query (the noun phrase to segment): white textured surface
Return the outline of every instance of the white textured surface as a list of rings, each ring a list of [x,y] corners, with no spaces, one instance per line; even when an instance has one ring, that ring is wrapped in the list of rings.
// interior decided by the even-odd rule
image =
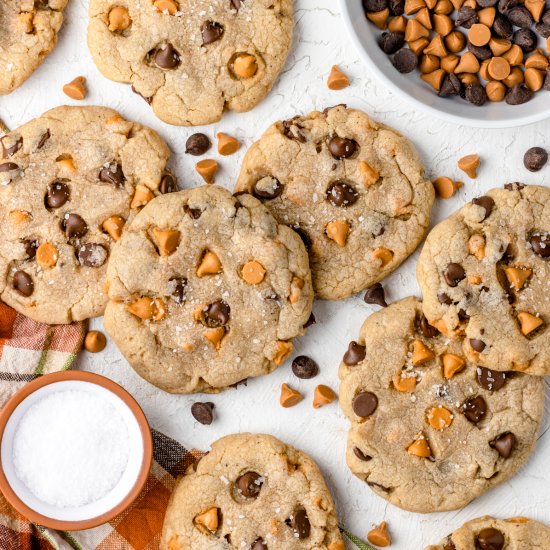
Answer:
[[[548,464],[550,460],[550,432],[542,436],[532,459],[516,477],[460,511],[445,514],[421,515],[404,512],[388,504],[350,474],[343,462],[347,424],[336,403],[316,411],[310,405],[315,384],[324,383],[337,389],[337,367],[349,340],[356,338],[361,322],[377,307],[364,305],[361,295],[339,303],[315,302],[314,311],[318,321],[297,344],[297,351],[317,359],[322,373],[311,381],[299,381],[292,374],[288,363],[273,374],[220,395],[205,397],[216,404],[216,421],[209,427],[198,425],[189,413],[191,404],[205,396],[171,396],[138,379],[111,342],[102,354],[81,356],[79,367],[112,377],[130,391],[141,404],[152,426],[176,438],[186,445],[206,449],[211,441],[223,435],[240,431],[261,431],[271,433],[309,452],[321,466],[335,495],[341,520],[350,530],[363,537],[375,522],[388,521],[396,550],[420,549],[437,540],[467,520],[483,514],[502,516],[528,515],[550,524],[550,504]],[[239,115],[229,114],[219,123],[203,129],[211,138],[220,130],[236,136],[247,146],[274,120],[343,102],[364,109],[377,119],[391,125],[415,141],[431,176],[446,175],[463,179],[456,167],[456,160],[467,153],[479,153],[483,163],[477,181],[468,180],[455,198],[437,203],[433,213],[435,222],[483,191],[510,181],[545,184],[550,181],[550,166],[538,174],[530,174],[523,168],[522,157],[528,147],[539,145],[550,147],[550,122],[545,122],[515,130],[477,130],[444,123],[414,111],[374,82],[346,37],[335,0],[296,0],[296,39],[284,73],[268,98],[252,112]],[[119,110],[123,115],[153,127],[168,141],[174,155],[171,165],[184,188],[200,183],[193,167],[196,159],[183,154],[185,141],[194,130],[169,126],[154,118],[146,103],[124,86],[113,83],[102,77],[93,65],[85,43],[87,1],[71,0],[59,45],[41,69],[20,89],[8,97],[0,97],[0,115],[12,129],[56,105],[73,102],[62,94],[62,84],[81,74],[88,78],[90,93],[85,103],[106,105]],[[390,301],[419,292],[414,275],[416,254],[384,283]],[[352,87],[340,92],[328,91],[325,81],[333,63],[339,64],[353,79]],[[282,409],[277,402],[281,382],[288,382],[305,394],[305,400],[293,409]],[[217,182],[232,187],[245,147],[237,155],[221,159],[222,168]],[[91,324],[100,329],[100,319]]]

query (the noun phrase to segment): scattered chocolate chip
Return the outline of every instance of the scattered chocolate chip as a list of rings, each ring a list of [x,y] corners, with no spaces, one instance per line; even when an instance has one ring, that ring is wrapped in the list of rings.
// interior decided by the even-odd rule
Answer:
[[[31,296],[34,290],[34,284],[32,279],[30,275],[23,271],[19,270],[14,273],[13,278],[13,288],[23,296],[27,297]]]
[[[116,187],[120,187],[126,180],[120,164],[116,163],[110,163],[109,165],[102,168],[99,174],[100,181],[114,185]]]
[[[369,13],[374,12],[378,12],[384,10],[387,6],[386,0],[362,0],[364,11]]]
[[[459,95],[463,87],[460,79],[453,73],[449,73],[451,74],[446,75],[443,81],[439,94],[440,97],[447,97],[452,96]]]
[[[458,316],[459,320],[464,321],[470,319],[470,317],[465,310],[461,308],[458,312]]]
[[[354,341],[351,341],[345,354],[344,353],[343,361],[346,365],[351,366],[356,365],[364,359],[366,355],[366,347],[361,345]]]
[[[169,281],[169,287],[171,290],[171,295],[174,300],[177,304],[182,304],[185,300],[185,293],[188,282],[186,278],[182,277],[172,277]]]
[[[271,200],[277,198],[283,191],[283,186],[276,177],[269,176],[265,176],[257,181],[254,185],[252,189],[252,193],[256,198],[261,199]]]
[[[140,96],[147,104],[151,105],[153,101],[153,97],[147,97],[142,94],[136,90],[134,86],[132,84],[131,89],[135,94],[136,94]]]
[[[496,275],[497,279],[507,298],[508,303],[511,304],[515,301],[515,297],[509,281],[503,269],[497,268]]]
[[[95,243],[86,243],[78,248],[77,256],[80,264],[89,267],[97,268],[102,266],[105,262],[107,258],[107,250],[103,245]]]
[[[388,4],[389,4],[390,13],[395,16],[403,15],[405,10],[405,0],[389,0]]]
[[[405,36],[403,32],[385,32],[378,38],[378,43],[380,47],[385,53],[390,55],[395,53],[404,46],[405,42]]]
[[[46,196],[45,201],[47,207],[55,209],[60,207],[64,205],[69,199],[70,194],[68,186],[64,183],[59,181],[54,181],[48,188]]]
[[[333,157],[337,159],[341,159],[348,158],[354,155],[357,150],[358,146],[354,140],[340,137],[341,136],[335,136],[330,139],[328,144],[328,148]]]
[[[41,137],[36,147],[37,150],[40,150],[46,143],[50,138],[51,137],[49,129],[41,136]]]
[[[251,550],[268,550],[268,545],[264,542],[262,538],[258,538],[251,546]],[[232,0],[235,2],[241,0]]]
[[[224,326],[229,322],[230,314],[230,306],[223,300],[219,300],[207,306],[204,312],[204,319],[205,323],[208,327],[213,328]]]
[[[237,11],[240,9],[242,2],[242,0],[231,0],[231,3],[233,6]]]
[[[497,391],[501,389],[504,385],[507,379],[508,374],[507,372],[503,372],[491,370],[483,367],[477,367],[477,380],[479,385],[483,388],[489,391]]]
[[[328,107],[327,106],[324,110],[323,108],[323,114],[325,117],[328,116],[329,111],[338,107],[343,107],[344,109],[347,108],[347,104],[342,103],[340,104],[335,105]]]
[[[477,3],[480,7],[485,8],[494,6],[497,4],[498,0],[478,0]]]
[[[496,529],[492,528],[484,528],[477,536],[477,544],[480,550],[502,550],[504,546],[505,541],[504,536],[501,532]]]
[[[462,6],[458,11],[457,16],[455,22],[455,26],[461,26],[467,29],[469,29],[475,24],[479,22],[479,17],[476,10],[470,7],[466,6]]]
[[[297,226],[292,226],[292,228],[300,237],[306,249],[310,249],[312,242],[309,236],[301,227]]]
[[[202,41],[202,45],[207,45],[217,41],[221,38],[224,33],[224,29],[222,25],[216,22],[208,20],[210,21],[205,21],[201,27]]]
[[[473,53],[476,58],[480,61],[484,61],[493,57],[491,49],[487,46],[476,46],[470,42],[468,42],[467,47],[470,52]]]
[[[369,481],[367,479],[367,484],[371,487],[377,489],[378,489],[386,493],[390,492],[391,489],[390,488],[375,482]]]
[[[456,263],[449,263],[446,267],[443,274],[445,279],[447,283],[450,287],[456,287],[466,276],[465,270],[460,264]]]
[[[155,51],[154,56],[154,61],[157,66],[162,69],[171,70],[176,68],[180,65],[181,61],[179,54],[170,43],[160,47]]]
[[[236,482],[237,489],[243,497],[250,498],[257,498],[260,492],[263,483],[263,479],[261,475],[252,471],[250,471],[245,473],[238,478]]]
[[[0,141],[2,148],[2,158],[6,159],[16,154],[21,148],[23,144],[23,138],[19,137],[11,146],[7,147],[5,145],[5,141],[6,143],[9,136],[4,136]]]
[[[443,547],[443,550],[456,550],[456,547],[454,543],[451,539],[451,535],[450,534],[447,538]]]
[[[0,164],[0,173],[3,172],[7,172],[15,170],[16,170],[20,167],[15,163],[9,162],[4,163]]]
[[[526,28],[521,28],[516,31],[513,36],[513,40],[514,44],[518,45],[525,53],[529,53],[535,50],[537,46],[538,38],[535,33],[531,30]]]
[[[303,127],[300,121],[300,117],[296,117],[282,122],[283,133],[288,139],[304,143],[306,142],[306,138],[303,133]]]
[[[199,156],[205,154],[211,147],[211,142],[208,136],[203,133],[195,133],[188,138],[186,142],[186,148],[185,153],[190,154],[194,156]]]
[[[480,221],[483,221],[489,217],[492,212],[494,205],[494,201],[491,197],[487,196],[481,196],[472,200],[472,204],[482,207],[485,211],[485,217]]]
[[[530,237],[529,242],[531,246],[534,253],[544,258],[550,258],[550,233],[536,233]]]
[[[472,397],[465,401],[462,406],[462,411],[465,417],[471,422],[475,424],[479,423],[485,416],[487,411],[487,406],[484,398],[480,396],[475,396],[477,397]]]
[[[526,169],[532,172],[536,172],[540,170],[544,167],[548,160],[548,154],[546,150],[540,147],[532,147],[526,151],[523,161]]]
[[[516,438],[514,434],[510,432],[506,432],[496,437],[493,441],[489,442],[490,447],[496,450],[502,458],[509,458],[516,444]]]
[[[517,0],[499,0],[498,5],[498,10],[500,13],[504,13],[504,14],[511,9],[519,5],[519,1]]]
[[[364,301],[368,304],[373,304],[378,305],[382,307],[387,307],[387,303],[385,299],[385,292],[383,287],[380,282],[376,284],[369,288],[366,292],[364,296]]]
[[[411,50],[407,48],[402,48],[393,56],[392,63],[399,73],[406,74],[412,72],[418,65],[418,58],[416,54]]]
[[[447,305],[451,305],[452,304],[452,300],[446,293],[442,292],[441,292],[437,295],[439,303]]]
[[[305,509],[302,508],[295,511],[290,520],[290,525],[294,532],[295,536],[301,540],[309,537],[310,533],[310,522],[308,518],[307,513]]]
[[[65,216],[62,223],[62,227],[68,239],[74,238],[78,238],[82,237],[86,234],[88,230],[88,226],[84,220],[79,214],[72,213]]]
[[[492,30],[498,37],[509,40],[512,39],[514,33],[512,24],[508,18],[504,14],[497,13],[494,20]]]
[[[325,198],[335,206],[340,207],[346,207],[355,203],[358,199],[359,195],[355,189],[350,185],[344,182],[333,182],[327,189],[325,196]]]
[[[304,325],[303,324],[303,328],[307,328],[312,325],[315,324],[316,324],[316,319],[313,313],[311,313],[308,319]]]
[[[535,25],[535,29],[536,33],[543,37],[544,39],[550,38],[550,22],[546,23],[547,22],[539,22]]]
[[[294,375],[301,379],[310,379],[314,377],[319,373],[319,369],[318,365],[314,360],[307,356],[301,355],[293,359],[292,366],[292,370]]]
[[[512,183],[507,183],[504,185],[504,189],[511,191],[517,191],[521,190],[525,188],[525,184],[518,182],[510,182]]]
[[[474,83],[466,87],[465,94],[465,99],[471,103],[477,106],[481,106],[485,104],[487,100],[487,95],[485,89],[482,85],[478,83]]]
[[[167,173],[162,176],[158,189],[160,193],[163,194],[171,193],[177,191],[177,186],[175,178],[171,174]]]
[[[531,100],[534,96],[534,92],[531,91],[525,84],[521,83],[514,86],[508,91],[505,97],[505,101],[510,105],[519,105],[527,102]]]
[[[356,415],[360,417],[365,418],[370,416],[376,411],[378,404],[378,400],[377,396],[373,393],[368,391],[363,391],[358,394],[353,398],[352,403],[352,408]]]
[[[39,245],[39,241],[35,239],[28,239],[23,241],[24,248],[27,255],[27,259],[33,259],[36,255],[36,251]]]
[[[200,218],[202,211],[197,208],[193,208],[189,207],[186,203],[183,208],[184,208],[184,212],[190,217],[195,220]]]
[[[199,423],[204,425],[208,425],[212,424],[213,420],[213,415],[214,403],[208,402],[195,402],[191,407],[191,414]]]
[[[482,340],[471,338],[473,339],[469,339],[470,346],[476,351],[480,353],[485,349],[486,345]]]
[[[356,457],[362,461],[366,462],[372,460],[372,456],[367,455],[357,447],[353,447],[353,451]]]
[[[435,327],[430,324],[425,316],[421,312],[416,319],[416,328],[420,334],[427,338],[433,338],[437,336],[439,332]]]
[[[528,9],[523,6],[517,6],[509,11],[506,15],[512,24],[516,26],[521,28],[525,28],[529,29],[534,24],[534,20],[531,14]]]

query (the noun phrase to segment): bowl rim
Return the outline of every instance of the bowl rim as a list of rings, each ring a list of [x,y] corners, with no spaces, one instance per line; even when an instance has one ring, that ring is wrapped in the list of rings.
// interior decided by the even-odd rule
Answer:
[[[489,120],[465,118],[455,115],[427,105],[404,91],[385,75],[372,60],[356,34],[348,4],[353,1],[358,2],[361,0],[340,0],[341,12],[342,18],[349,36],[356,50],[363,61],[382,83],[392,92],[401,99],[411,104],[420,111],[427,115],[435,116],[442,120],[463,126],[488,129],[501,129],[519,127],[542,121],[550,118],[550,111],[519,117],[512,117],[505,120]]]
[[[6,477],[0,454],[0,490],[8,502],[22,515],[34,523],[56,530],[72,530],[76,531],[89,529],[106,523],[129,507],[135,500],[141,492],[148,478],[152,464],[153,452],[152,434],[146,417],[138,403],[127,391],[114,381],[101,375],[85,371],[69,370],[43,375],[26,384],[13,395],[0,412],[0,445],[3,438],[7,422],[20,403],[30,395],[41,388],[58,382],[69,381],[80,381],[95,384],[111,392],[124,402],[136,419],[143,441],[143,457],[139,473],[135,483],[130,492],[117,505],[100,515],[86,520],[72,521],[59,520],[40,514],[25,504],[13,490]]]

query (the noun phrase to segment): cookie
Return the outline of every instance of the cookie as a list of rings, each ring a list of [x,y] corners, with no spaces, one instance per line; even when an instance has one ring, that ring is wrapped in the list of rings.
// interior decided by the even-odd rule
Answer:
[[[150,104],[156,115],[165,122],[177,125],[199,125],[213,123],[220,119],[225,109],[241,112],[251,110],[269,92],[283,67],[292,42],[293,20],[293,0],[145,0],[126,0],[119,4],[106,0],[90,0],[88,42],[94,61],[101,72],[111,80],[127,83]]]
[[[113,110],[99,107],[60,107],[49,111],[0,139],[0,286],[0,299],[21,313],[37,321],[53,324],[67,323],[101,315],[107,302],[103,288],[110,249],[119,237],[125,223],[156,193],[176,190],[175,180],[165,169],[169,154],[168,147],[153,130],[126,120]]]
[[[460,528],[436,545],[428,546],[425,550],[471,550],[475,549],[488,550],[550,550],[550,528],[543,524],[528,518],[520,517],[503,520],[496,519],[489,516],[485,516],[467,522]]]
[[[157,198],[145,207],[127,228],[112,254],[108,270],[109,301],[104,320],[106,329],[138,374],[163,390],[174,393],[217,392],[248,377],[269,373],[284,362],[293,350],[292,338],[303,333],[303,326],[309,319],[313,296],[307,253],[299,237],[288,227],[279,225],[260,201],[247,194],[235,197],[228,191],[216,186],[205,186]]]
[[[492,487],[509,479],[527,461],[536,441],[544,407],[544,382],[542,378],[519,373],[507,373],[488,370],[469,361],[464,354],[459,340],[450,340],[427,323],[417,298],[406,298],[372,315],[364,322],[357,342],[351,342],[340,367],[340,405],[351,423],[348,439],[347,463],[354,474],[368,484],[379,496],[404,509],[423,513],[460,509]]]
[[[292,227],[300,234],[309,250],[314,289],[317,296],[327,299],[342,299],[372,285],[392,272],[412,253],[427,231],[434,193],[432,184],[425,179],[422,165],[411,143],[391,129],[374,122],[363,112],[341,106],[276,123],[247,151],[235,191],[246,191],[261,199],[279,221]]]
[[[0,95],[5,95],[10,93],[25,82],[55,47],[57,40],[57,34],[63,22],[63,12],[69,0],[2,0],[0,8]]]
[[[211,450],[198,464],[195,471],[181,478],[173,493],[166,512],[161,543],[162,550],[206,550],[210,549],[281,550],[344,550],[344,544],[340,535],[333,499],[317,466],[309,456],[269,435],[255,434],[238,434],[224,437],[213,444]]]
[[[550,375],[550,302],[548,298],[550,291],[550,188],[508,183],[504,189],[494,189],[463,207],[434,228],[429,234],[420,255],[417,267],[417,277],[424,297],[423,308],[428,321],[449,337],[464,336],[464,352],[471,361],[495,370],[515,370],[537,375]]]

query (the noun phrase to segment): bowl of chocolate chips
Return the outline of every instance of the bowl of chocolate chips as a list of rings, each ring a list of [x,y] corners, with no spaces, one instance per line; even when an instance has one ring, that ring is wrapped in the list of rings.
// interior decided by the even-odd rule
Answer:
[[[455,123],[477,127],[500,128],[529,124],[550,117],[550,7],[545,0],[341,0],[343,17],[351,38],[369,69],[394,93],[427,113]]]

